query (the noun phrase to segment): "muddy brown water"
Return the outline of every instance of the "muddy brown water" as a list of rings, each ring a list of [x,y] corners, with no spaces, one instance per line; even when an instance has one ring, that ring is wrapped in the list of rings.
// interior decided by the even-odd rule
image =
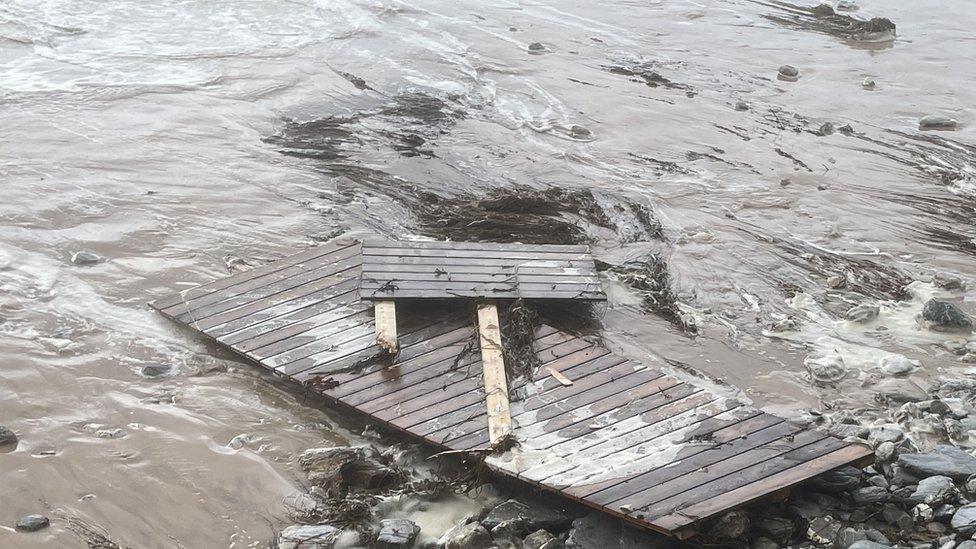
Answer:
[[[361,442],[360,426],[179,330],[145,308],[147,299],[226,274],[235,257],[255,265],[340,233],[415,238],[429,233],[418,216],[430,195],[467,200],[521,185],[590,191],[610,222],[559,213],[590,238],[600,259],[614,265],[655,253],[665,260],[678,306],[699,328],[695,338],[642,307],[641,296],[607,278],[612,301],[602,315],[612,346],[666,368],[687,366],[772,410],[794,415],[805,407],[870,405],[878,388],[909,389],[966,369],[938,344],[953,337],[917,329],[913,318],[927,295],[945,295],[972,313],[973,290],[944,293],[925,282],[939,269],[975,282],[976,106],[976,9],[967,1],[860,2],[859,18],[887,17],[897,24],[897,39],[864,44],[823,31],[822,25],[782,24],[783,4],[743,1],[496,2],[490,5],[432,1],[149,2],[68,0],[7,0],[0,9],[0,420],[21,438],[15,451],[0,454],[0,547],[84,547],[86,541],[68,528],[68,517],[90,524],[120,544],[138,547],[262,547],[287,520],[286,503],[303,489],[294,454],[308,447]],[[823,386],[810,382],[803,360],[821,355],[840,356],[850,371],[843,381]],[[889,352],[921,360],[924,368],[906,379],[879,375],[876,365]],[[850,304],[882,301],[881,319],[865,328],[837,321]],[[15,518],[31,511],[51,515],[54,526],[31,536],[13,532]],[[948,114],[961,124],[955,132],[917,132],[917,118],[927,114]],[[773,334],[769,324],[789,314],[801,320],[800,331]],[[104,258],[94,266],[72,265],[71,256],[84,249]],[[647,207],[663,230],[659,237],[633,212]],[[779,81],[775,72],[784,63],[799,68],[798,82]],[[164,378],[146,378],[140,370],[155,363],[173,367]],[[847,287],[828,291],[826,278],[846,275]],[[917,281],[907,295],[890,281]]]

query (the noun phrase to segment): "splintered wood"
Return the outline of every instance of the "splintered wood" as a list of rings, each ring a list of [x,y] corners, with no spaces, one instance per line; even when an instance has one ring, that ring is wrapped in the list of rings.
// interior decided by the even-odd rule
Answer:
[[[397,332],[395,302],[391,300],[377,300],[374,305],[375,328],[376,334],[376,341],[378,345],[389,353],[394,354],[397,352]]]
[[[478,308],[478,326],[473,325],[469,308],[456,303],[400,301],[396,307],[364,301],[360,293],[363,259],[359,242],[335,241],[245,272],[162,298],[151,304],[162,314],[271,371],[296,382],[335,405],[449,452],[475,452],[509,435],[518,445],[483,457],[492,472],[557,493],[645,528],[680,537],[692,532],[700,522],[833,469],[874,457],[871,450],[795,424],[705,389],[694,379],[681,379],[619,355],[580,336],[542,325],[531,336],[538,367],[526,377],[506,379],[497,310],[491,302]],[[372,273],[412,271],[415,278],[452,281],[434,289],[454,291],[493,277],[488,266],[439,267],[439,259],[415,252],[402,267],[392,255],[370,267]],[[556,274],[557,295],[573,297],[581,290],[577,277],[593,275],[579,259],[559,257],[520,271],[534,281]],[[460,249],[479,256],[503,246],[438,242],[441,248]],[[522,289],[541,293],[553,285],[530,281]],[[398,277],[403,288],[412,288],[408,275]],[[383,347],[392,343],[398,351],[393,356]],[[508,402],[509,390],[524,397]],[[383,294],[381,301],[399,297]],[[531,255],[527,246],[518,254]]]
[[[478,316],[483,375],[488,421],[489,438],[492,446],[497,445],[510,435],[512,430],[508,386],[504,364],[497,307],[494,302],[478,303]]]

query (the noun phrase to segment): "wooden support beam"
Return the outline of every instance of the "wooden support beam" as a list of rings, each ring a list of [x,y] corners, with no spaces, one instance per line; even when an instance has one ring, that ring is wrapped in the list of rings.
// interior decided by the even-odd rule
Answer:
[[[511,434],[512,424],[509,406],[509,395],[503,353],[497,307],[494,301],[478,303],[478,317],[480,344],[483,368],[483,378],[485,391],[490,444],[494,445],[499,443]]]
[[[376,300],[374,306],[376,340],[377,344],[391,354],[397,353],[397,333],[395,303],[393,300]]]

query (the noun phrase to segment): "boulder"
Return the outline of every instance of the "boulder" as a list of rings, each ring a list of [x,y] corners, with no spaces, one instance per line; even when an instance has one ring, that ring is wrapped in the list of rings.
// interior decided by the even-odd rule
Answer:
[[[955,530],[965,534],[970,535],[976,532],[976,503],[970,503],[959,508],[954,514],[950,522],[951,527]]]
[[[277,547],[281,549],[332,549],[336,541],[343,531],[331,525],[323,524],[321,525],[295,525],[285,528],[280,534]]]
[[[380,530],[374,545],[374,549],[407,549],[413,546],[413,544],[421,530],[419,526],[412,521],[405,519],[386,519],[381,521],[380,526]]]
[[[900,441],[904,438],[904,433],[899,427],[893,426],[884,426],[880,427],[872,428],[868,436],[868,442],[874,447],[875,447],[884,442],[889,442],[896,443]]]
[[[867,486],[854,490],[851,495],[852,502],[857,506],[873,505],[889,501],[890,496],[886,488],[878,486]]]
[[[565,543],[566,549],[668,549],[674,547],[673,538],[634,528],[611,516],[598,512],[594,512],[573,521],[573,526],[568,535]]]
[[[825,473],[812,479],[809,484],[814,488],[827,493],[838,493],[849,492],[860,486],[861,470],[857,468],[849,466]]]
[[[536,505],[530,506],[518,501],[511,499],[500,504],[489,512],[482,522],[486,529],[492,529],[504,522],[520,522],[527,531],[533,531],[543,529],[552,532],[559,532],[567,530],[572,526],[573,519],[560,512],[546,507]]]
[[[839,530],[834,538],[834,547],[838,549],[849,549],[854,543],[867,540],[867,536],[864,531],[849,527],[844,527]]]
[[[310,481],[329,490],[336,491],[351,487],[365,489],[373,489],[387,487],[399,481],[401,477],[399,473],[381,462],[379,453],[370,446],[319,448],[306,450],[298,457],[299,464],[306,473]]]
[[[50,526],[50,522],[48,518],[42,515],[36,514],[31,514],[19,518],[15,525],[16,529],[25,532],[34,532]]]
[[[956,331],[965,332],[970,332],[973,328],[973,322],[965,313],[954,304],[950,302],[935,299],[931,299],[924,305],[922,313],[922,318],[932,330],[946,332],[952,332]]]
[[[473,523],[461,524],[453,527],[444,534],[438,542],[438,545],[444,549],[487,549],[492,545],[490,534],[480,523],[472,522]]]
[[[793,536],[795,530],[795,526],[792,519],[781,517],[769,516],[761,519],[754,523],[754,530],[762,535],[779,543],[785,545]]]
[[[957,482],[965,481],[971,475],[976,474],[976,458],[962,450],[950,445],[938,445],[932,451],[923,453],[904,453],[899,455],[897,463],[913,474],[921,478],[937,475],[946,476]]]
[[[527,536],[522,543],[523,549],[557,549],[561,545],[559,540],[548,531],[540,529]]]
[[[749,549],[779,549],[783,546],[776,542],[768,538],[760,537],[754,540]]]
[[[956,494],[956,489],[951,478],[945,476],[935,475],[921,480],[911,497],[911,501],[917,503],[924,503],[933,506],[941,504],[946,502]]]
[[[913,526],[914,521],[910,515],[895,505],[889,503],[884,506],[880,516],[883,521],[902,530],[907,530]]]

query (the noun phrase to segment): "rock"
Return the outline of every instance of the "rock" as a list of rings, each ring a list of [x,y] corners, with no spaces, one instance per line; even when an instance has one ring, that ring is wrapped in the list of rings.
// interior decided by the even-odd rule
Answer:
[[[540,52],[545,50],[546,49],[544,45],[538,42],[533,42],[535,43],[531,43],[528,47],[528,50],[534,52]]]
[[[739,102],[736,102],[734,107],[736,111],[748,111],[749,109],[749,105],[745,102],[741,101],[737,101]]]
[[[862,87],[865,89],[875,89],[876,85],[876,83],[874,79],[870,77],[865,77],[862,82]]]
[[[829,493],[842,493],[852,491],[860,486],[861,470],[855,467],[847,466],[818,476],[811,480],[809,484],[814,488]]]
[[[330,525],[295,525],[285,528],[280,534],[277,547],[281,549],[332,549],[336,541],[342,533],[340,529]]]
[[[307,474],[310,481],[329,490],[340,490],[351,487],[367,489],[386,487],[396,483],[401,478],[399,473],[381,462],[379,453],[370,446],[317,448],[304,451],[299,458],[299,464]]]
[[[890,549],[890,545],[868,540],[860,540],[850,545],[847,549]]]
[[[916,485],[919,479],[907,471],[904,467],[896,463],[891,464],[889,478],[892,485],[899,486]]]
[[[944,504],[933,510],[933,520],[941,522],[949,522],[956,511],[957,507],[953,505],[948,504]]]
[[[890,496],[886,488],[878,486],[869,486],[855,489],[851,494],[851,498],[854,504],[858,506],[872,505],[887,502]]]
[[[962,278],[943,272],[938,272],[932,277],[932,282],[938,287],[948,290],[963,290],[966,286]]]
[[[853,0],[839,0],[836,5],[836,9],[839,11],[857,11],[858,7],[857,3]]]
[[[839,382],[847,378],[849,374],[849,370],[843,360],[839,355],[833,354],[824,355],[820,354],[811,354],[804,359],[804,365],[808,370],[814,382],[820,385],[827,385]]]
[[[826,284],[829,289],[837,289],[846,285],[846,277],[838,275],[834,275],[826,278]],[[833,133],[834,129],[833,125],[828,122],[821,126],[819,130],[820,135],[829,135]]]
[[[911,360],[902,355],[896,354],[891,354],[884,357],[881,361],[881,369],[885,374],[893,376],[902,376],[907,375],[921,369],[921,362],[917,360]]]
[[[759,537],[750,545],[751,549],[779,549],[783,546],[776,542],[768,538],[763,537]]]
[[[911,498],[912,501],[918,503],[924,503],[934,507],[947,501],[956,494],[956,489],[951,478],[945,476],[935,475],[921,480]]]
[[[419,526],[410,520],[404,519],[386,519],[381,521],[380,526],[380,530],[374,545],[375,549],[407,549],[411,547],[416,539],[421,530]]]
[[[584,127],[579,125],[573,124],[569,129],[570,137],[577,139],[587,139],[592,137],[592,132],[588,129]]]
[[[966,540],[957,545],[954,549],[976,549],[976,541],[970,540]]]
[[[673,538],[634,528],[611,516],[598,512],[594,512],[575,520],[565,542],[565,548],[570,549],[670,549],[674,547]]]
[[[897,527],[903,530],[907,530],[913,526],[914,521],[910,515],[895,505],[888,502],[882,509],[881,514],[881,519],[886,523]]]
[[[949,523],[954,530],[970,535],[976,532],[976,503],[971,503],[958,508]]]
[[[763,535],[784,545],[793,537],[795,526],[791,519],[780,517],[771,516],[759,519],[754,525],[754,530]]]
[[[904,467],[911,473],[920,477],[926,477],[936,475],[947,476],[958,482],[964,481],[971,475],[976,474],[976,458],[964,451],[949,445],[938,445],[932,451],[924,453],[913,453],[901,454],[898,458],[898,464]]]
[[[952,303],[945,301],[935,299],[931,299],[923,306],[922,316],[923,320],[927,322],[928,327],[936,331],[946,332],[957,331],[967,332],[972,331],[973,325],[972,321],[965,313]]]
[[[942,115],[926,115],[919,119],[918,124],[919,130],[955,130],[957,126],[957,121],[949,117]]]
[[[78,265],[93,265],[98,263],[103,259],[93,252],[85,251],[80,251],[75,253],[71,257],[71,263]]]
[[[522,543],[523,549],[557,549],[560,544],[559,540],[548,531],[539,529],[525,538]]]
[[[866,426],[837,423],[831,423],[826,428],[827,432],[837,437],[842,438],[852,437],[866,439],[870,432],[870,431]]]
[[[794,81],[798,80],[799,76],[799,71],[794,67],[790,65],[782,65],[778,70],[778,78],[782,80],[790,81]]]
[[[490,511],[482,522],[485,528],[492,529],[504,522],[517,521],[523,524],[525,529],[532,531],[543,529],[553,532],[563,532],[572,526],[573,520],[562,513],[547,507],[535,506],[531,507],[518,501],[511,499],[500,504]]]
[[[736,510],[725,513],[705,531],[705,537],[715,540],[726,540],[739,539],[748,531],[750,524],[750,519],[748,514],[743,511]]]
[[[514,542],[526,534],[526,528],[524,524],[521,520],[511,520],[509,521],[504,521],[493,527],[490,531],[491,536],[496,544],[501,540],[505,540]]]
[[[928,504],[921,503],[912,508],[912,518],[917,523],[923,523],[931,521],[934,516],[934,511]]]
[[[896,443],[900,441],[904,438],[904,433],[900,428],[893,426],[882,426],[880,427],[872,428],[868,437],[868,442],[874,447],[875,447],[884,442],[889,442]]]
[[[0,448],[7,446],[14,446],[17,444],[18,440],[17,436],[12,430],[5,426],[0,425]]]
[[[491,545],[491,538],[488,532],[480,523],[472,522],[473,523],[461,524],[456,526],[447,531],[438,541],[438,545],[444,549],[488,549]]]
[[[16,529],[25,532],[34,532],[50,526],[50,522],[48,518],[42,515],[36,514],[31,514],[19,518],[15,525]]]
[[[859,541],[863,541],[867,539],[866,535],[863,531],[848,527],[842,527],[837,533],[834,539],[834,547],[838,549],[848,549],[855,543]]]
[[[148,364],[150,365],[143,366],[141,370],[142,375],[148,377],[157,377],[162,376],[170,372],[171,368],[171,365],[156,364]]]
[[[877,461],[882,463],[886,463],[894,460],[896,456],[897,452],[895,444],[889,441],[884,441],[875,448],[875,453]]]
[[[873,305],[865,305],[861,304],[853,307],[846,312],[845,317],[848,321],[862,323],[866,323],[872,321],[878,317],[880,312],[880,307]]]

